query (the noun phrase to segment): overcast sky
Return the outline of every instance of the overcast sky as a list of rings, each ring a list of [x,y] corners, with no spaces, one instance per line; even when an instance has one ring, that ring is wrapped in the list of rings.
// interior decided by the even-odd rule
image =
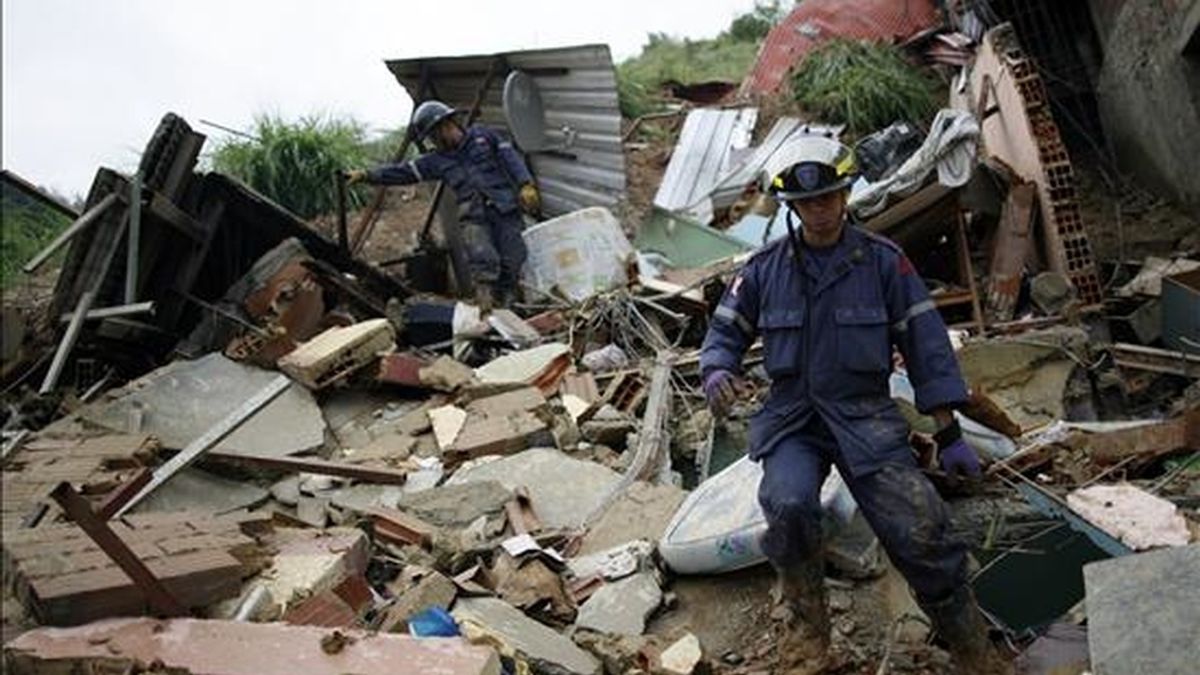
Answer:
[[[257,112],[273,112],[291,118],[315,112],[353,115],[375,131],[400,125],[407,116],[411,103],[382,63],[389,58],[480,53],[587,43],[609,43],[616,61],[637,54],[649,31],[696,38],[716,36],[736,15],[753,8],[753,0],[483,0],[431,1],[207,0],[200,2],[149,0],[2,0],[2,166],[67,195],[85,194],[99,165],[128,172],[164,112],[177,111],[196,128],[202,118],[245,130]],[[200,126],[211,137],[220,133]]]

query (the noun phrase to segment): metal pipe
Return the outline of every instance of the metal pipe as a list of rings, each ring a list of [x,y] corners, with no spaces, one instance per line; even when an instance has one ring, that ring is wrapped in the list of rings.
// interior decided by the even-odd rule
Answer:
[[[150,301],[140,303],[95,309],[88,311],[85,316],[85,320],[94,320],[115,317],[135,315],[147,313],[152,315],[155,310],[155,303]],[[60,315],[60,323],[68,323],[76,316],[73,311]]]
[[[55,387],[70,353],[79,337],[86,316],[96,296],[96,291],[89,290],[82,294],[75,309],[73,318],[68,326],[55,354],[54,358],[39,390],[39,394],[47,394]]]
[[[125,292],[124,297],[126,304],[132,304],[136,302],[139,277],[140,236],[141,224],[141,203],[142,185],[140,173],[135,173],[130,182],[130,203],[125,286]]]
[[[25,273],[32,274],[64,245],[94,222],[120,198],[116,192],[109,194],[94,206],[86,211],[65,230],[50,244],[32,259],[22,268]]]

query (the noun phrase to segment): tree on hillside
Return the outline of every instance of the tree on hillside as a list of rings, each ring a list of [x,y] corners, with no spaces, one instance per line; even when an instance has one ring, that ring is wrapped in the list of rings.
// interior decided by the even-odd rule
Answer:
[[[757,41],[765,38],[772,28],[781,21],[790,12],[793,3],[776,0],[757,0],[754,10],[736,17],[726,32],[729,37],[737,41]]]

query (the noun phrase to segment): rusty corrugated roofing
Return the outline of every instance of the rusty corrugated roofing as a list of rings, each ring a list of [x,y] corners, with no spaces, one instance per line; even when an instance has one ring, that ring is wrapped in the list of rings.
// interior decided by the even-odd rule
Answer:
[[[744,84],[744,91],[753,94],[768,94],[777,90],[793,66],[818,45],[834,37],[840,37],[901,42],[942,22],[934,0],[805,0],[769,33]]]

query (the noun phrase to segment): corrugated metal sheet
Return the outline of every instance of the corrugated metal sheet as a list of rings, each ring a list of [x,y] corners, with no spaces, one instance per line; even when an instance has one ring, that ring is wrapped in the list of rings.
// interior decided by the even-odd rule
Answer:
[[[754,94],[769,94],[777,90],[793,66],[818,45],[835,37],[902,42],[925,30],[938,26],[943,23],[934,0],[804,0],[778,25],[769,33],[760,51],[756,62],[746,80],[743,91]]]
[[[613,207],[625,195],[626,177],[615,74],[609,49],[605,44],[469,56],[431,57],[387,61],[388,68],[415,101],[436,97],[455,107],[469,108],[495,59],[502,61],[481,105],[479,121],[487,125],[508,130],[502,106],[503,81],[509,72],[520,69],[530,75],[538,86],[545,111],[548,144],[565,147],[562,153],[531,153],[529,161],[541,189],[545,214],[552,217],[591,206]],[[423,76],[429,94],[419,96]]]
[[[718,177],[714,186],[707,195],[711,200],[712,208],[717,209],[731,206],[748,186],[758,180],[762,174],[773,175],[794,161],[794,153],[789,152],[791,140],[799,135],[814,134],[827,135],[838,138],[845,127],[808,124],[797,118],[780,117],[761,143],[753,148],[740,159],[732,162],[732,166]]]
[[[747,158],[720,178],[711,193],[714,207],[720,208],[730,206],[748,185],[756,180],[758,174],[769,159],[779,148],[802,124],[801,119],[790,117],[780,117],[767,136],[753,151]]]
[[[726,109],[697,109],[688,114],[664,176],[654,199],[654,205],[665,210],[684,214],[703,223],[712,220],[712,203],[707,197],[717,183],[719,177],[730,170],[733,164],[732,158],[735,150],[747,148],[757,119],[758,108]]]

